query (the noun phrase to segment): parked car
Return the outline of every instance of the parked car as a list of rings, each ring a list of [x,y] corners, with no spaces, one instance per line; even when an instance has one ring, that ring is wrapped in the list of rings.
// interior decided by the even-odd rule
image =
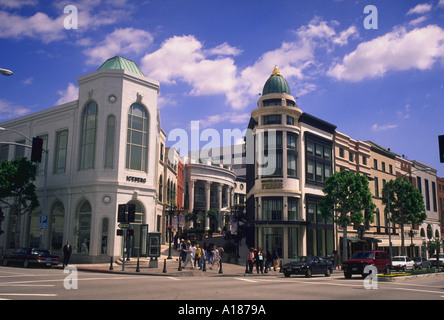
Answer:
[[[293,274],[303,274],[307,277],[310,277],[314,274],[323,274],[328,277],[333,271],[333,266],[331,262],[322,257],[316,256],[302,256],[296,258],[289,263],[282,266],[282,271],[285,277],[289,277]]]
[[[413,259],[415,266],[416,269],[428,268],[431,267],[431,262],[425,258],[421,257],[415,257]]]
[[[350,258],[352,259],[347,260],[342,263],[342,269],[344,273],[345,278],[350,279],[353,274],[359,274],[363,276],[361,277],[366,277],[368,274],[364,272],[366,265],[374,265],[378,272],[382,272],[389,273],[391,268],[391,259],[389,255],[384,251],[358,251]]]
[[[431,265],[434,267],[438,266],[437,265],[437,256],[435,253],[430,259]],[[444,267],[444,254],[442,253],[440,253],[439,256],[439,266],[440,268]]]
[[[48,250],[29,248],[21,248],[11,253],[3,256],[3,265],[6,266],[10,264],[19,264],[26,268],[32,265],[42,265],[50,267],[51,266],[60,264],[60,260],[59,256],[53,254]]]
[[[411,269],[409,270],[414,270],[414,261],[410,258],[406,256],[394,256],[392,260],[392,267],[394,270],[401,271],[405,271]]]

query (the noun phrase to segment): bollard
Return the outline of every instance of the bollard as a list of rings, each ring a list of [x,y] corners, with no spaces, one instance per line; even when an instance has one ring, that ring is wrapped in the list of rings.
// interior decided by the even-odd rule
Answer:
[[[249,273],[249,269],[248,260],[246,260],[246,265],[245,274],[248,274]]]
[[[139,263],[139,256],[137,259],[137,263],[136,272],[140,272]]]
[[[162,272],[165,273],[167,273],[166,264],[166,259],[164,259],[164,267]]]
[[[179,257],[179,264],[178,271],[182,271],[181,262],[182,258],[181,260],[181,257]]]
[[[282,259],[280,259],[279,266],[280,270],[278,271],[280,272],[284,271],[282,269],[283,263]]]
[[[113,270],[113,259],[114,258],[110,257],[110,265],[109,270]]]
[[[206,272],[206,261],[207,260],[203,259],[203,266],[202,271],[205,272]]]

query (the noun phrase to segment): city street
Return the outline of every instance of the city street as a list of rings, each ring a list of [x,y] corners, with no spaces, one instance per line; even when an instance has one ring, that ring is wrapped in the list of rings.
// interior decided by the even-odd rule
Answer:
[[[262,275],[241,275],[237,276],[225,275],[208,277],[159,275],[123,274],[78,271],[76,281],[73,273],[65,272],[61,269],[40,269],[32,268],[28,269],[12,267],[0,267],[0,300],[83,300],[172,300],[176,301],[231,300],[245,301],[256,300],[399,300],[444,300],[444,277],[440,276],[421,278],[409,281],[393,282],[377,281],[377,288],[371,289],[366,289],[362,278],[358,276],[348,280],[344,278],[341,272],[337,271],[330,277],[318,276],[307,278],[300,276],[293,276],[286,279],[280,272],[273,272]]]

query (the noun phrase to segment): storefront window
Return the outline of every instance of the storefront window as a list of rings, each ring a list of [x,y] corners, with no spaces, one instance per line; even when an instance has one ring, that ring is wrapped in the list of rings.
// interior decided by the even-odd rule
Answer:
[[[75,253],[88,254],[89,252],[90,239],[91,219],[91,212],[92,210],[89,201],[84,200],[80,205],[76,214],[75,230],[73,250]]]

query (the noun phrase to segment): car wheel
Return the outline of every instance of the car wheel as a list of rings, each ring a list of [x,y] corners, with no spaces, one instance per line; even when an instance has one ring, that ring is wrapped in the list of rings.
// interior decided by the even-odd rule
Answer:
[[[29,260],[24,260],[23,265],[24,268],[28,268],[29,266]]]
[[[325,276],[328,277],[330,277],[331,273],[331,271],[328,267],[325,272]]]
[[[344,277],[347,279],[351,279],[352,275],[351,273],[344,273]]]
[[[312,277],[312,270],[309,268],[308,268],[305,275],[307,277]]]
[[[284,276],[288,278],[288,276],[289,278],[291,274],[286,272],[285,271]]]

